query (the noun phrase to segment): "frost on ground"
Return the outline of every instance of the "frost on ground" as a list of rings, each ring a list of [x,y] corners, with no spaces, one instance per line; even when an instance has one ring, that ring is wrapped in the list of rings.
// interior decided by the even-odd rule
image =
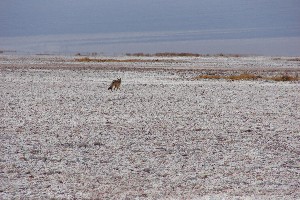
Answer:
[[[226,199],[300,199],[300,86],[298,82],[201,80],[197,81],[186,78],[176,70],[131,70],[61,69],[60,64],[48,62],[51,66],[55,65],[57,69],[51,67],[43,69],[14,68],[14,63],[2,64],[0,75],[0,154],[0,199],[7,199],[127,199],[163,199],[167,198],[188,199]],[[121,90],[112,92],[107,89],[111,80],[122,77]],[[40,65],[35,57],[30,65]]]

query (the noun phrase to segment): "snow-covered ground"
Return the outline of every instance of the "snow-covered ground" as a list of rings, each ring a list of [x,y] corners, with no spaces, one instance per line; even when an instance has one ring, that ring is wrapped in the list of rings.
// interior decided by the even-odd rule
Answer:
[[[71,57],[26,56],[1,56],[0,59],[0,192],[0,199],[163,199],[167,198],[188,199],[300,199],[300,82],[201,80],[191,79],[204,70],[254,70],[260,73],[266,72],[271,73],[299,73],[299,61],[290,61],[286,58],[251,57],[239,58],[177,58],[175,62],[97,63],[75,63]],[[122,77],[121,90],[111,92],[107,89],[111,80]]]

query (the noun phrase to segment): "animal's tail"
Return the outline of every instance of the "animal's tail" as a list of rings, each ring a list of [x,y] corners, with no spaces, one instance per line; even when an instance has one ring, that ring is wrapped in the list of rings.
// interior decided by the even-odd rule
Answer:
[[[108,89],[108,90],[112,90],[112,84]]]

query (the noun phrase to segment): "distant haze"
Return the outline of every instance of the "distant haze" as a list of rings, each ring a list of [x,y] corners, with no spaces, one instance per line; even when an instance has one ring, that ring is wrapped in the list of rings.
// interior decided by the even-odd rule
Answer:
[[[162,1],[154,0],[89,0],[85,1],[73,0],[0,0],[0,50],[14,50],[26,53],[60,53],[93,52],[108,54],[120,54],[130,52],[158,52],[167,51],[205,53],[235,53],[273,55],[300,55],[300,0],[254,0],[250,1],[242,0],[166,0]]]

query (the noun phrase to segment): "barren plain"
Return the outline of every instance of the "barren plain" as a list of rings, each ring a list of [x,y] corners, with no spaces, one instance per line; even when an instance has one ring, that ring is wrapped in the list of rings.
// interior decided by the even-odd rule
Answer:
[[[249,73],[264,77],[287,75],[297,77],[300,72],[300,58],[278,57],[138,57],[95,58],[86,62],[78,62],[78,57],[50,56],[24,56],[0,55],[0,199],[300,199],[300,81],[244,80],[235,81],[222,79],[194,79],[201,74],[213,75],[217,74],[226,75]],[[122,78],[121,90],[112,91],[107,89],[112,80],[117,78]]]

